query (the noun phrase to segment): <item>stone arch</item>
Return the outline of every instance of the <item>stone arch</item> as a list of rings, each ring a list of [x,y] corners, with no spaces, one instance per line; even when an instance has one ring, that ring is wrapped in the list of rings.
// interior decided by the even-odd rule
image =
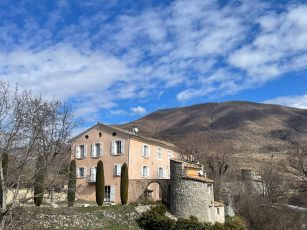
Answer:
[[[128,199],[129,197],[129,202],[138,202],[144,200],[144,197],[146,190],[150,184],[155,183],[159,184],[160,189],[161,187],[162,193],[162,202],[167,205],[168,205],[169,201],[169,179],[132,179],[130,180],[129,181],[129,192]]]
[[[148,183],[145,190],[145,196],[146,196],[148,200],[157,201],[163,201],[163,189],[160,183],[156,181],[152,181]]]

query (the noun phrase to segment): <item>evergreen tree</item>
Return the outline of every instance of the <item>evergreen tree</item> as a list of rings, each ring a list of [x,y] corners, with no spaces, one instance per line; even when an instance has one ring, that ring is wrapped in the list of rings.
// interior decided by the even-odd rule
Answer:
[[[127,204],[128,200],[128,187],[129,181],[128,172],[128,168],[126,163],[125,162],[122,166],[121,171],[120,190],[120,195],[122,204]]]
[[[76,185],[76,161],[74,160],[72,160],[70,164],[69,179],[68,184],[67,199],[68,203],[68,207],[72,207],[74,204],[75,199]]]
[[[105,184],[104,171],[103,162],[100,160],[97,165],[96,178],[96,203],[100,206],[102,205],[104,201],[105,189]]]
[[[0,181],[2,181],[3,180],[5,184],[6,176],[7,178],[8,164],[9,160],[8,153],[4,152],[2,156],[2,167],[3,175],[3,179],[2,179],[0,174]],[[3,205],[3,193],[5,189],[5,188],[2,187],[2,183],[0,183],[0,207],[4,206]]]
[[[40,155],[38,158],[36,166],[34,186],[34,202],[36,206],[40,206],[41,205],[43,201],[44,189],[45,169],[45,159],[43,155]]]

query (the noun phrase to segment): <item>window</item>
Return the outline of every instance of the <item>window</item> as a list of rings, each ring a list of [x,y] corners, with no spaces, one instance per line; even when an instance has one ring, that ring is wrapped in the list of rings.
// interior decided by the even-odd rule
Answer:
[[[94,143],[96,144],[92,144],[91,147],[91,157],[98,157],[102,156],[102,144],[100,143]]]
[[[115,202],[115,186],[113,185],[109,185],[111,186],[105,186],[105,194],[104,201],[107,202]]]
[[[160,179],[164,178],[164,169],[162,167],[158,167],[158,178]]]
[[[120,155],[124,153],[124,141],[122,140],[117,140],[112,142],[112,147],[111,151],[112,155]]]
[[[79,167],[77,171],[77,178],[84,178],[86,175],[86,169],[83,167]]]
[[[169,160],[173,158],[173,156],[172,151],[168,150],[168,158]]]
[[[76,145],[76,147],[75,158],[78,159],[86,158],[86,145],[82,144],[80,145]]]
[[[114,170],[114,175],[117,176],[121,176],[121,169],[122,165],[115,165]]]
[[[142,156],[145,157],[149,157],[150,153],[150,147],[149,146],[144,144],[143,147],[142,152]]]
[[[217,214],[220,215],[220,211],[218,207],[217,210]]]
[[[161,147],[157,147],[157,158],[158,160],[162,160],[162,148]]]
[[[147,166],[142,166],[142,174],[141,172],[142,177],[149,177],[149,167]]]
[[[213,192],[213,188],[212,184],[208,184],[207,188],[208,186],[208,194],[212,194]]]
[[[111,195],[110,189],[111,191],[110,186],[105,186],[105,194],[104,201],[106,202],[110,202],[110,193]]]
[[[91,167],[90,169],[90,173],[89,182],[96,182],[96,175],[97,167]]]

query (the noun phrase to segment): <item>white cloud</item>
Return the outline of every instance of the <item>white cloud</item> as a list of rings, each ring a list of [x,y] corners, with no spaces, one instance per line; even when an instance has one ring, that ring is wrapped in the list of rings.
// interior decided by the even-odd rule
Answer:
[[[111,110],[110,113],[112,115],[117,115],[115,116],[120,115],[127,115],[127,112],[121,109],[114,109],[116,110]]]
[[[22,87],[29,88],[36,92],[51,97],[55,96],[63,100],[72,101],[78,115],[87,114],[93,115],[103,108],[109,108],[113,115],[123,112],[117,107],[122,99],[140,99],[157,98],[160,92],[166,92],[171,88],[179,87],[177,100],[184,101],[203,96],[214,97],[235,93],[241,90],[259,86],[290,71],[307,69],[307,4],[283,5],[283,9],[277,12],[271,3],[260,1],[230,1],[222,5],[217,0],[176,0],[169,4],[155,7],[148,5],[142,10],[126,9],[117,14],[111,10],[120,1],[115,1],[105,9],[104,0],[92,0],[81,4],[78,18],[65,23],[65,12],[59,12],[70,9],[69,2],[62,4],[51,12],[45,9],[46,26],[44,25],[19,4],[4,12],[0,10],[0,14],[12,18],[22,18],[25,24],[10,23],[0,24],[0,79],[16,82]],[[136,113],[146,113],[139,106],[130,111]],[[87,14],[87,9],[93,13]]]
[[[133,113],[141,115],[145,113],[146,113],[146,109],[144,107],[138,106],[136,107],[132,107],[131,110]]]
[[[271,99],[264,101],[264,103],[273,104],[277,104],[292,107],[304,109],[307,109],[307,94],[303,94],[305,95],[291,96],[287,96],[279,97]]]
[[[265,82],[289,71],[298,70],[307,68],[307,63],[304,64],[300,61],[297,62],[298,59],[302,59],[306,55],[307,49],[307,5],[296,5],[298,6],[288,8],[287,11],[279,14],[272,14],[270,13],[259,18],[258,21],[260,23],[261,29],[260,33],[256,35],[252,43],[244,46],[229,56],[229,63],[236,67],[245,70],[250,78],[258,78],[260,82]]]

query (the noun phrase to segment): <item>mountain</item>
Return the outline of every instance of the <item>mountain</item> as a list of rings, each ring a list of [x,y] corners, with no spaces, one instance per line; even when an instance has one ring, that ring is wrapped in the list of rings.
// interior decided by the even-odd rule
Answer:
[[[172,142],[176,144],[190,135],[197,135],[217,137],[222,141],[229,140],[234,143],[235,149],[238,153],[250,152],[261,153],[284,151],[288,145],[298,141],[307,141],[307,110],[287,107],[278,105],[265,104],[241,101],[231,101],[220,103],[208,103],[176,108],[159,110],[132,122],[120,125],[118,126],[131,131],[134,126],[139,129],[141,134],[144,135],[162,139]]]

